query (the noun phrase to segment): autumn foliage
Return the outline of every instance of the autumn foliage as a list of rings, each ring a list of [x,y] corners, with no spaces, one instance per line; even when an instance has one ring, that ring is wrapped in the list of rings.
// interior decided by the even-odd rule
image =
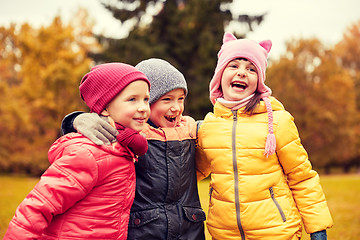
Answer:
[[[332,167],[337,166],[342,166],[347,170],[359,157],[359,150],[358,140],[360,137],[358,130],[359,122],[359,110],[357,107],[356,97],[355,78],[351,76],[350,71],[340,64],[342,57],[336,54],[334,50],[327,49],[316,39],[302,39],[287,44],[287,53],[280,59],[273,62],[267,72],[267,80],[269,85],[273,91],[273,95],[280,99],[281,101],[294,117],[299,130],[302,142],[307,151],[314,166],[318,168],[321,167],[327,170]]]
[[[79,13],[78,17],[74,19],[71,25],[64,25],[59,17],[56,17],[50,25],[37,30],[26,24],[19,26],[12,25],[8,28],[0,27],[0,67],[0,116],[1,120],[0,131],[0,172],[24,172],[36,175],[40,174],[48,167],[47,152],[52,143],[59,135],[60,123],[65,115],[75,110],[87,110],[79,97],[78,87],[81,77],[89,70],[92,60],[86,56],[88,52],[99,49],[97,42],[93,40],[91,28],[87,27],[82,20],[86,15]],[[74,24],[81,26],[82,32],[75,32]]]
[[[215,31],[206,23],[206,19],[200,18],[201,10],[206,10],[207,17],[216,7],[196,8],[199,12],[194,15],[189,6],[173,6],[170,1],[166,1],[173,14],[155,17],[154,25],[149,24],[145,27],[137,26],[129,36],[131,40],[101,39],[101,45],[95,38],[92,32],[92,24],[88,22],[86,12],[82,11],[68,24],[63,24],[60,18],[56,17],[49,25],[36,29],[26,24],[0,28],[0,172],[40,175],[48,166],[47,151],[56,138],[60,137],[60,124],[65,115],[76,110],[88,111],[79,96],[78,87],[80,80],[95,62],[121,61],[135,64],[140,60],[150,57],[161,57],[170,61],[184,73],[189,85],[189,94],[187,98],[187,113],[196,117],[203,116],[204,109],[211,109],[211,103],[207,98],[208,85],[216,64],[216,52],[219,48],[222,34],[217,26]],[[303,143],[315,168],[329,169],[334,166],[342,166],[346,172],[353,166],[360,166],[360,43],[360,21],[350,26],[345,32],[343,38],[334,48],[327,48],[318,39],[294,39],[287,44],[287,52],[278,59],[269,59],[266,84],[272,88],[274,96],[280,100],[288,111],[293,115]],[[191,30],[198,27],[203,32],[196,38]],[[161,28],[166,34],[158,32]],[[171,26],[174,20],[176,27]]]

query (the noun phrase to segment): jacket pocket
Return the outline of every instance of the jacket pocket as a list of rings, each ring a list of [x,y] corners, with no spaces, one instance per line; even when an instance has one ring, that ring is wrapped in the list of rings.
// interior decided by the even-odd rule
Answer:
[[[192,207],[186,207],[184,206],[182,207],[185,213],[186,219],[191,222],[197,223],[198,222],[202,222],[206,220],[206,215],[204,211],[200,208]]]
[[[143,211],[130,212],[129,225],[129,227],[134,227],[132,228],[140,227],[146,224],[158,219],[159,217],[159,210],[158,208],[154,208],[156,209],[142,210]]]
[[[274,194],[273,187],[270,187],[269,189],[271,197],[279,212],[284,223],[286,220],[286,218],[284,213],[280,205],[277,201]]]

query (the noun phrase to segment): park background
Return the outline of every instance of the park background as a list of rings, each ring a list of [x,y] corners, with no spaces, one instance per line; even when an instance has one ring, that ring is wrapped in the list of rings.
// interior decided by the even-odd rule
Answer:
[[[76,110],[89,111],[79,97],[78,86],[81,78],[93,66],[100,63],[118,61],[135,65],[143,59],[154,57],[166,59],[183,72],[188,82],[189,94],[186,100],[185,113],[199,120],[212,109],[208,96],[208,85],[216,65],[216,55],[221,45],[224,31],[232,31],[238,38],[256,36],[255,32],[265,24],[273,9],[263,12],[249,13],[236,11],[243,5],[231,5],[232,1],[206,0],[115,1],[100,2],[109,16],[119,23],[117,28],[111,27],[112,32],[123,33],[117,36],[94,31],[96,23],[89,13],[91,8],[78,8],[67,20],[59,13],[40,25],[29,22],[0,24],[0,171],[1,175],[0,210],[0,238],[4,233],[17,206],[31,189],[48,166],[47,151],[56,138],[60,136],[60,122],[65,115]],[[293,35],[281,44],[272,38],[276,55],[270,52],[266,83],[273,91],[273,96],[279,99],[294,117],[304,146],[314,167],[320,174],[322,183],[335,223],[334,227],[328,231],[329,239],[360,239],[360,213],[358,208],[360,200],[360,123],[360,12],[359,18],[350,21],[344,29],[333,34],[341,37],[331,44],[318,36]],[[336,27],[333,22],[322,21],[321,14],[327,9],[326,4],[315,10],[319,12],[317,19],[312,19],[314,25],[318,25],[319,30]],[[314,10],[309,4],[301,9],[303,18],[297,25],[290,26],[292,30],[301,29],[302,24],[308,22],[307,13]],[[207,210],[207,180],[199,183],[203,206]],[[279,29],[287,32],[287,18],[285,14]],[[348,14],[339,10],[332,15],[334,19],[340,18],[336,14]],[[4,5],[4,0],[0,0],[0,5]]]

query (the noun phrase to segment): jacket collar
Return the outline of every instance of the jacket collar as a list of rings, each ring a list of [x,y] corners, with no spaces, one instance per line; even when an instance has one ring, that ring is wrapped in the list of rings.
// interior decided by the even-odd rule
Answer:
[[[232,118],[233,115],[231,109],[222,105],[221,103],[217,102],[216,102],[214,106],[214,115],[228,118],[226,117]],[[270,101],[273,111],[284,110],[284,106],[275,98],[271,96],[270,98],[269,96]],[[266,113],[266,107],[264,102],[260,100],[260,103],[255,109],[253,114]],[[243,107],[238,110],[237,114],[240,115],[244,116],[243,109],[244,111],[245,107]]]

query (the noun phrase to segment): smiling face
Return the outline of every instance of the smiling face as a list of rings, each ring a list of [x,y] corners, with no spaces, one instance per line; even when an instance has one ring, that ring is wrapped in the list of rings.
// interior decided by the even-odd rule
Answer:
[[[161,97],[154,103],[149,107],[151,108],[150,121],[154,124],[159,127],[166,128],[172,128],[177,126],[180,121],[180,118],[184,110],[185,93],[183,89],[174,89]]]
[[[144,128],[150,114],[149,99],[149,85],[145,81],[141,80],[136,81],[132,82],[128,85],[108,104],[106,110],[102,111],[102,115],[106,116],[110,116],[114,121],[122,125],[133,129],[139,132]]]
[[[249,96],[255,92],[257,88],[258,74],[255,66],[249,61],[245,59],[234,59],[228,63],[223,72],[221,80],[221,85],[223,96],[225,100],[234,101],[238,101],[243,99]]]

